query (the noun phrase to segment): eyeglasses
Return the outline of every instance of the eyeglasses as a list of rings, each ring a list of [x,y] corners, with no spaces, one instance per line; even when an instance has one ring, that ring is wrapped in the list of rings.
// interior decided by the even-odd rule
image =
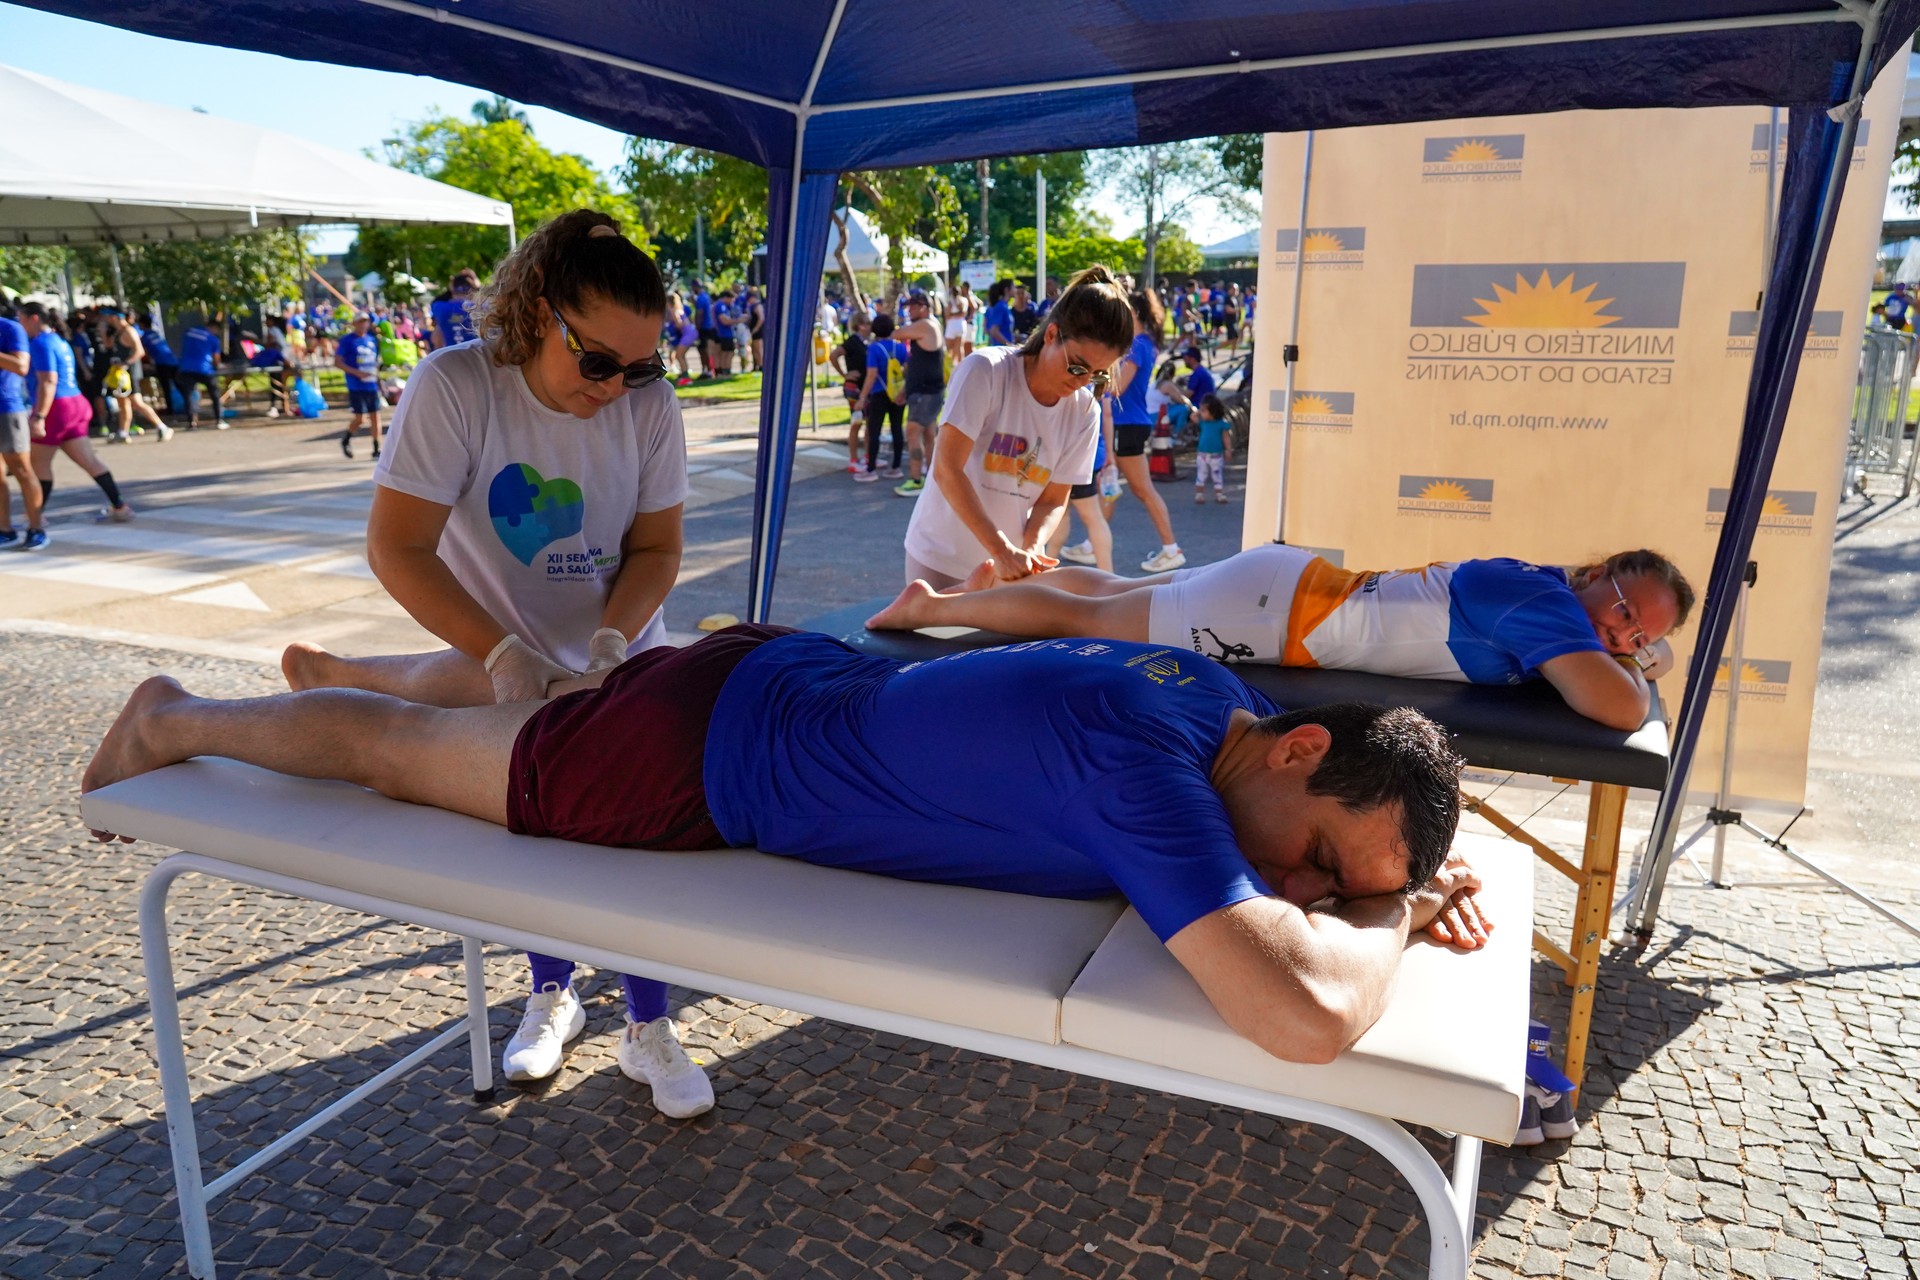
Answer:
[[[1104,392],[1111,380],[1111,374],[1104,370],[1097,371],[1084,362],[1069,355],[1066,362],[1066,371],[1070,377],[1077,379],[1088,378],[1090,387],[1097,393]]]
[[[586,350],[571,331],[557,309],[549,302],[549,308],[557,323],[566,348],[576,358],[580,375],[587,380],[598,383],[621,377],[627,389],[636,389],[660,380],[666,374],[666,368],[658,350],[647,359],[626,365],[603,353]]]
[[[1636,650],[1645,648],[1649,642],[1645,632],[1640,626],[1614,575],[1608,574],[1609,580],[1617,596],[1617,601],[1612,607],[1620,616],[1625,625],[1633,628],[1625,638]]]

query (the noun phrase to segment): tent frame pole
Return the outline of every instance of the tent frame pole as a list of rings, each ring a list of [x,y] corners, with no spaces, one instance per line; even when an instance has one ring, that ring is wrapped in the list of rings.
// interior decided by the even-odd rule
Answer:
[[[1726,629],[1716,623],[1734,607],[1713,595],[1710,584],[1706,613],[1697,631],[1707,642],[1690,660],[1690,689],[1683,701],[1674,764],[1660,798],[1635,886],[1625,904],[1635,946],[1642,949],[1650,942],[1675,852],[1674,847],[1699,731],[1709,699],[1691,688],[1691,681],[1711,680],[1725,646]],[[1828,113],[1840,126],[1813,218],[1813,256],[1785,298],[1778,289],[1765,294],[1759,329],[1766,330],[1767,313],[1784,308],[1793,317],[1806,317],[1813,303],[1814,282],[1823,261],[1851,163],[1863,96],[1868,88],[1873,55],[1887,0],[1874,0],[1863,19],[1860,52],[1852,68],[1845,99]],[[1736,518],[1736,502],[1731,501],[1718,548],[1737,547],[1742,567],[1749,561],[1759,509],[1751,505]],[[1760,429],[1777,437],[1782,432],[1789,405],[1776,399]],[[1738,697],[1738,672],[1730,672],[1729,697]],[[1749,388],[1749,400],[1768,391],[1756,381]],[[1687,724],[1687,713],[1696,699],[1700,709]],[[1763,488],[1769,476],[1748,477]]]
[[[1305,148],[1301,176],[1301,195],[1299,207],[1289,336],[1282,350],[1285,378],[1274,539],[1275,544],[1286,544],[1285,527],[1296,373],[1300,356],[1299,339],[1306,254],[1307,225],[1315,133],[1309,129],[1305,135]]]

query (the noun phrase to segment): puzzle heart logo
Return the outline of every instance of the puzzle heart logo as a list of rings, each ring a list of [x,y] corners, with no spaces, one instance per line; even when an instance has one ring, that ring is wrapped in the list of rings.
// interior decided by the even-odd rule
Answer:
[[[578,483],[566,478],[545,479],[530,465],[515,463],[504,467],[491,481],[488,496],[489,514],[493,528],[505,547],[524,565],[530,566],[535,556],[549,544],[580,534],[584,519],[584,498]]]

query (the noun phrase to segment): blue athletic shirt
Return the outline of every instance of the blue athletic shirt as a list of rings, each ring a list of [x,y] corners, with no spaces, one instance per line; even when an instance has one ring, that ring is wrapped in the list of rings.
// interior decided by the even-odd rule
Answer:
[[[1147,334],[1136,334],[1124,359],[1135,366],[1135,371],[1125,390],[1115,399],[1114,425],[1150,425],[1153,420],[1146,407],[1146,393],[1151,381],[1159,350]]]
[[[696,327],[703,329],[713,328],[712,303],[711,295],[703,290],[695,295],[693,308]]]
[[[365,335],[350,334],[340,339],[336,345],[336,358],[358,371],[358,376],[351,372],[345,374],[349,391],[379,391],[378,373],[380,360],[378,340],[371,332]]]
[[[50,372],[55,374],[55,399],[83,394],[76,378],[74,353],[68,341],[49,329],[44,329],[29,342],[30,370],[37,385],[37,375]]]
[[[30,413],[31,405],[24,377],[9,370],[0,370],[0,414]],[[0,317],[0,353],[9,354],[28,352],[29,346],[24,327],[14,320]]]
[[[1117,640],[1040,640],[912,662],[861,654],[826,635],[799,633],[770,640],[749,654],[725,681],[710,723],[702,771],[712,819],[728,843],[813,863],[904,878],[1063,898],[1124,894],[1163,941],[1217,909],[1271,893],[1242,855],[1209,774],[1235,708],[1266,716],[1277,708],[1222,665],[1190,653]],[[938,767],[924,768],[930,746],[938,750]]]
[[[214,363],[220,352],[219,340],[213,331],[204,326],[194,326],[185,332],[179,354],[179,369],[183,372],[212,375],[214,371]]]
[[[441,346],[451,346],[473,340],[478,336],[471,315],[471,300],[456,300],[450,298],[432,302],[430,308],[431,318]]]
[[[1210,371],[1203,365],[1190,370],[1187,377],[1187,394],[1196,409],[1207,394],[1215,394],[1217,389],[1216,381]]]
[[[156,367],[177,367],[175,355],[163,334],[157,328],[145,327],[138,330],[147,357],[148,363]]]
[[[1007,343],[1013,340],[1014,324],[1010,306],[1003,300],[992,304],[985,310],[983,322],[984,326],[983,335],[988,343]],[[997,338],[993,336],[996,329],[1002,336]]]

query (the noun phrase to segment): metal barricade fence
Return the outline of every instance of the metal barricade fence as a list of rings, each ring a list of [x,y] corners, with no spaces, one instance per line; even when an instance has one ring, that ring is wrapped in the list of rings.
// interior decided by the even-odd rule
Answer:
[[[1864,494],[1867,473],[1891,474],[1902,478],[1901,498],[1907,497],[1913,488],[1916,460],[1920,460],[1920,451],[1908,441],[1907,411],[1920,335],[1875,328],[1865,332],[1853,400],[1853,412],[1848,439],[1847,474],[1849,485]]]

